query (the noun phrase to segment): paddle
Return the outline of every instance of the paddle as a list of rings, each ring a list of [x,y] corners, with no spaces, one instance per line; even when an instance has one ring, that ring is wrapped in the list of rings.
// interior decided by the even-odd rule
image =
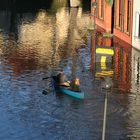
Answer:
[[[45,77],[43,78],[41,79],[43,80],[45,80],[51,78],[53,77]]]
[[[44,91],[43,89],[42,94],[47,95],[49,94],[49,92],[45,90]]]
[[[70,86],[70,81],[66,81],[66,82],[58,84],[57,85],[57,86],[70,87],[71,85]]]
[[[59,86],[63,86],[70,87],[70,81],[65,81],[64,83],[56,84]],[[50,76],[52,77],[49,76],[47,77],[42,78],[42,80],[45,80],[51,78],[56,78],[56,76]]]

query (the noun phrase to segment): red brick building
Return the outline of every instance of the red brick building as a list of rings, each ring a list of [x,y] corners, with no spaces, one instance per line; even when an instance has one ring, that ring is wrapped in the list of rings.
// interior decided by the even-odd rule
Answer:
[[[115,36],[128,43],[128,44],[132,44],[132,23],[133,5],[133,0],[114,0],[114,2],[112,6],[106,3],[106,0],[92,0],[92,10],[91,8],[92,15],[95,15],[96,17],[96,26],[97,24],[98,28],[102,28],[105,32],[109,33],[113,33],[114,35]],[[95,7],[93,5],[94,2],[97,2],[97,6],[95,11]]]
[[[92,15],[96,16],[96,25],[97,25],[103,29],[107,32],[111,32],[112,17],[112,7],[106,4],[105,0],[92,0],[92,10],[91,8]],[[97,6],[95,11],[94,5],[93,7],[95,1],[97,2]]]

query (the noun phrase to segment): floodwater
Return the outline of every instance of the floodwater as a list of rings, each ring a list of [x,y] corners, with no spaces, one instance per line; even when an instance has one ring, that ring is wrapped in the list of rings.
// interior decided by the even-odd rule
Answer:
[[[87,29],[92,25],[89,17],[90,11],[90,1],[83,1],[80,8],[69,8],[69,4],[64,0],[60,1],[54,0],[48,2],[43,0],[39,2],[30,0],[30,2],[24,1],[19,2],[7,0],[1,4],[0,9],[0,115],[0,140],[7,140],[80,140],[100,140],[102,135],[104,104],[105,93],[108,92],[107,120],[106,123],[106,140],[140,140],[140,85],[140,58],[140,52],[130,47],[126,44],[121,45],[117,39],[102,38],[100,33],[95,34]],[[74,77],[80,77],[80,88],[85,94],[85,100],[80,100],[56,92],[53,87],[51,78],[42,81],[42,78],[57,74],[60,70],[64,72],[70,81]],[[108,54],[100,49],[108,48]],[[104,89],[107,84],[111,87],[110,90]],[[94,37],[96,40],[96,48],[94,44]]]

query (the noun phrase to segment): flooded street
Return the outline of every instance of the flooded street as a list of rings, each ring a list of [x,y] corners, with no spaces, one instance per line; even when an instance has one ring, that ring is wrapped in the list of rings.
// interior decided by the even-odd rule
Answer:
[[[140,51],[139,51],[124,43],[119,42],[117,38],[103,38],[101,34],[97,31],[95,36],[94,31],[89,31],[90,22],[90,1],[83,2],[79,8],[70,8],[68,2],[64,0],[53,0],[47,4],[35,2],[31,1],[30,3],[21,1],[20,5],[17,1],[3,3],[0,7],[0,115],[0,139],[3,140],[100,140],[102,135],[104,104],[105,93],[108,92],[108,99],[106,137],[107,140],[140,140],[140,85]],[[51,78],[44,80],[41,79],[56,74],[62,70],[70,81],[72,77],[80,77],[80,89],[85,93],[85,99],[81,100],[56,92],[53,87]],[[107,90],[103,87],[110,84],[111,89]],[[105,48],[108,48],[108,53],[101,53]]]

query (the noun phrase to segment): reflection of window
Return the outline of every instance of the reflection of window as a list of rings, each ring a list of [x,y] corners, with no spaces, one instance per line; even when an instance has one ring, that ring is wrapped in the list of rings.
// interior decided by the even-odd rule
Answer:
[[[140,58],[138,58],[137,71],[137,83],[139,83],[140,81]]]
[[[140,59],[139,57],[136,61],[135,59],[135,73],[134,71],[135,79],[135,83],[139,84],[140,80]]]
[[[135,36],[140,38],[140,13],[138,12],[136,12],[136,21],[134,22],[136,22],[135,35]]]
[[[139,84],[140,80],[140,56],[138,59],[138,79],[137,81]]]

